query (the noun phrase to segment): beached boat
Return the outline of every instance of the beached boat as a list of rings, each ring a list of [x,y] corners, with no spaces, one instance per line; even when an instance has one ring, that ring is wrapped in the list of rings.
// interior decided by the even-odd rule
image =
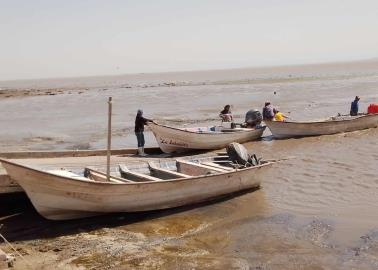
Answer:
[[[22,151],[4,152],[0,152],[0,158],[13,159],[19,159],[50,158],[75,157],[103,156],[106,156],[108,150],[104,149],[94,149],[92,150],[78,150],[44,151]],[[111,149],[111,155],[135,155],[139,152],[137,148],[122,148],[118,149]],[[144,151],[148,154],[162,154],[161,150],[157,147],[147,147]]]
[[[33,159],[45,160],[49,159],[48,163],[54,163],[55,159],[57,167],[62,162],[61,158],[72,158],[99,157],[103,156],[105,157],[107,153],[107,149],[98,149],[96,150],[75,150],[53,151],[27,151],[5,152],[0,152],[0,158],[13,159]],[[22,188],[7,174],[0,164],[0,194],[5,194],[23,192]],[[137,149],[133,148],[124,148],[122,149],[111,149],[111,156],[118,156],[137,155]],[[145,148],[145,152],[152,155],[158,155],[162,154],[161,149],[157,147],[150,148]],[[41,161],[41,165],[45,162]]]
[[[265,129],[265,126],[261,126],[256,128],[228,128],[220,126],[203,127],[178,128],[152,123],[148,124],[156,138],[158,144],[163,152],[168,153],[176,152],[177,153],[193,150],[205,150],[220,149],[225,147],[232,142],[244,143],[245,142],[259,139],[262,135]]]
[[[272,135],[276,138],[284,138],[299,137],[310,136],[327,135],[339,133],[348,132],[365,129],[378,127],[378,114],[363,114],[365,115],[351,116],[337,116],[323,121],[303,122],[296,122],[286,121],[282,122],[274,121],[267,121],[265,122],[268,127],[271,131]]]
[[[227,194],[260,186],[261,178],[261,172],[275,162],[271,161],[260,161],[256,166],[243,167],[229,160],[228,156],[217,156],[210,157],[194,157],[165,161],[145,162],[135,165],[120,165],[117,172],[113,167],[109,182],[104,172],[91,168],[86,168],[84,173],[71,172],[67,170],[43,170],[22,164],[18,162],[2,159],[2,164],[11,178],[18,182],[25,191],[38,212],[47,219],[60,220],[79,218],[113,212],[132,212],[162,209],[176,207],[206,201]]]

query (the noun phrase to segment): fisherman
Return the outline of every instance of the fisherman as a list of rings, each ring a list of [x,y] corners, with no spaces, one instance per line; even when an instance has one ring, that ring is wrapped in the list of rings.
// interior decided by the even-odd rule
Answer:
[[[357,116],[358,114],[358,112],[359,108],[358,103],[360,99],[359,96],[356,96],[354,100],[351,104],[350,113],[351,116]]]
[[[274,108],[273,110],[274,114],[274,120],[277,121],[281,122],[285,121],[286,117],[287,119],[288,117],[282,113],[277,109]]]
[[[222,111],[221,111],[219,115],[223,122],[232,122],[233,120],[232,114],[230,110],[230,105],[226,105]]]
[[[266,104],[265,105],[263,109],[263,120],[266,121],[272,121],[274,118],[274,110],[270,102],[268,101],[264,103]]]
[[[138,155],[141,156],[146,156],[146,154],[144,152],[145,139],[144,138],[144,125],[148,124],[146,123],[148,122],[152,122],[154,121],[143,117],[143,112],[140,108],[137,112],[137,114],[135,120],[135,134],[137,138],[138,146]]]

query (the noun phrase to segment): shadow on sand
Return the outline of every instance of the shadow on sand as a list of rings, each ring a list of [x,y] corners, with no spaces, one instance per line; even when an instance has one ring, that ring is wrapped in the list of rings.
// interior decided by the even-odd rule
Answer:
[[[184,206],[170,209],[132,213],[116,213],[87,218],[64,221],[53,221],[45,219],[37,213],[27,196],[23,193],[12,195],[0,196],[0,205],[2,205],[0,212],[0,232],[9,242],[31,240],[46,238],[52,238],[65,235],[69,235],[97,230],[103,228],[111,228],[154,219],[182,212],[228,200],[235,197],[258,190],[260,188],[254,188],[234,193],[215,198],[211,201]]]

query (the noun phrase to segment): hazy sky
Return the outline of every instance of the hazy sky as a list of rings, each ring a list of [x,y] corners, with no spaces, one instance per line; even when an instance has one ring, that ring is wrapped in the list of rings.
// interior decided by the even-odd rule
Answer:
[[[258,0],[231,0],[227,1],[219,0],[153,0],[118,1],[78,0],[12,0],[6,1],[0,0],[0,80],[130,73],[225,68],[293,64],[349,60],[378,57],[378,0]]]

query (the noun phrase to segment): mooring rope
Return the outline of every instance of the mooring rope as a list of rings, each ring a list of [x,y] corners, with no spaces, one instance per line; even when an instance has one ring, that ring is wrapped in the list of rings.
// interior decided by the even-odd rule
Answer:
[[[31,269],[32,264],[18,251],[17,251],[11,243],[0,233],[0,237],[4,240],[4,242],[10,246],[12,250],[14,250],[18,256],[19,255],[22,258],[28,267],[29,268]]]

